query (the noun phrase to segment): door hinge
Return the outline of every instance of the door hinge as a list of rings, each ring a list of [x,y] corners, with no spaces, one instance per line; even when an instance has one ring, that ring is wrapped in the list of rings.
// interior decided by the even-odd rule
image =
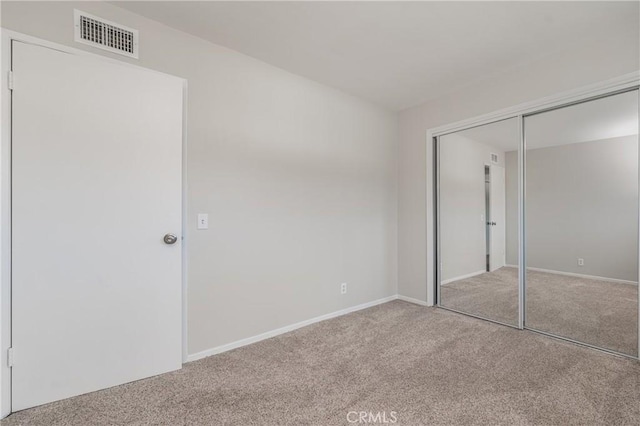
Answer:
[[[9,90],[13,90],[14,86],[14,76],[13,71],[9,71],[8,74],[8,86]]]
[[[7,354],[7,363],[8,367],[13,367],[14,361],[14,351],[12,347],[8,349]]]

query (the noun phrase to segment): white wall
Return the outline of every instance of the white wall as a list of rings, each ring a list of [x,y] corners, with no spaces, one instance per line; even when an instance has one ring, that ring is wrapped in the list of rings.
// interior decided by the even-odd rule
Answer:
[[[486,212],[485,164],[491,164],[491,153],[498,153],[499,165],[504,167],[504,153],[500,150],[470,139],[458,133],[453,133],[440,137],[440,206],[441,220],[440,228],[442,272],[442,281],[448,280],[486,270]]]
[[[192,354],[348,307],[397,294],[397,114],[219,46],[191,36],[106,3],[2,2],[2,27],[183,77],[188,80],[188,320],[188,352]],[[73,7],[140,30],[140,61],[121,57],[73,42]],[[196,213],[209,212],[209,231],[196,231]],[[349,283],[348,295],[340,295],[341,282]]]
[[[502,74],[487,78],[478,84],[469,85],[449,95],[403,111],[400,115],[400,133],[398,189],[399,204],[398,209],[399,222],[398,231],[398,288],[401,295],[427,301],[426,277],[434,271],[427,271],[427,232],[432,236],[432,229],[426,230],[426,211],[432,209],[433,200],[426,197],[426,187],[433,184],[432,168],[427,168],[427,147],[426,134],[428,129],[498,110],[636,71],[640,63],[640,33],[624,39],[609,39],[576,48],[570,51],[557,52],[540,60],[507,70]]]
[[[637,135],[604,140],[527,150],[526,169],[527,266],[557,271],[589,275],[638,282],[638,148]],[[578,257],[584,259],[584,266],[577,266]]]

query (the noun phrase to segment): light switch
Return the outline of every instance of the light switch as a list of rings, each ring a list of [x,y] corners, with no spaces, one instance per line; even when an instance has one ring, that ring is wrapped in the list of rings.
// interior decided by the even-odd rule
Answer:
[[[198,214],[197,217],[197,229],[208,229],[208,214]]]

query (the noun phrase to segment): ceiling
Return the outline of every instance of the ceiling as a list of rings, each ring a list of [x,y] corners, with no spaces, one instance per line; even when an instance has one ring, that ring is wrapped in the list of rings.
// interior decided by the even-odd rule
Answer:
[[[541,113],[525,117],[525,130],[527,150],[535,149],[629,136],[638,135],[639,92],[635,90],[628,92]],[[517,150],[520,141],[518,123],[517,118],[513,118],[457,132],[462,136],[506,152]]]
[[[299,2],[128,1],[114,3],[121,7],[223,46],[233,49],[273,65],[395,110],[401,110],[441,96],[512,68],[557,52],[588,45],[596,40],[609,40],[613,43],[637,43],[639,36],[639,2]]]

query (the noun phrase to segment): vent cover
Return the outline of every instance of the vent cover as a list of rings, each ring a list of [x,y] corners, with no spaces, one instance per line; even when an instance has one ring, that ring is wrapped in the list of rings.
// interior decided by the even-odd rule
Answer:
[[[498,162],[498,154],[492,153],[490,154],[491,158],[491,162],[495,164],[499,163]]]
[[[105,50],[138,59],[138,31],[103,19],[78,10],[74,10],[75,34],[75,41]]]

